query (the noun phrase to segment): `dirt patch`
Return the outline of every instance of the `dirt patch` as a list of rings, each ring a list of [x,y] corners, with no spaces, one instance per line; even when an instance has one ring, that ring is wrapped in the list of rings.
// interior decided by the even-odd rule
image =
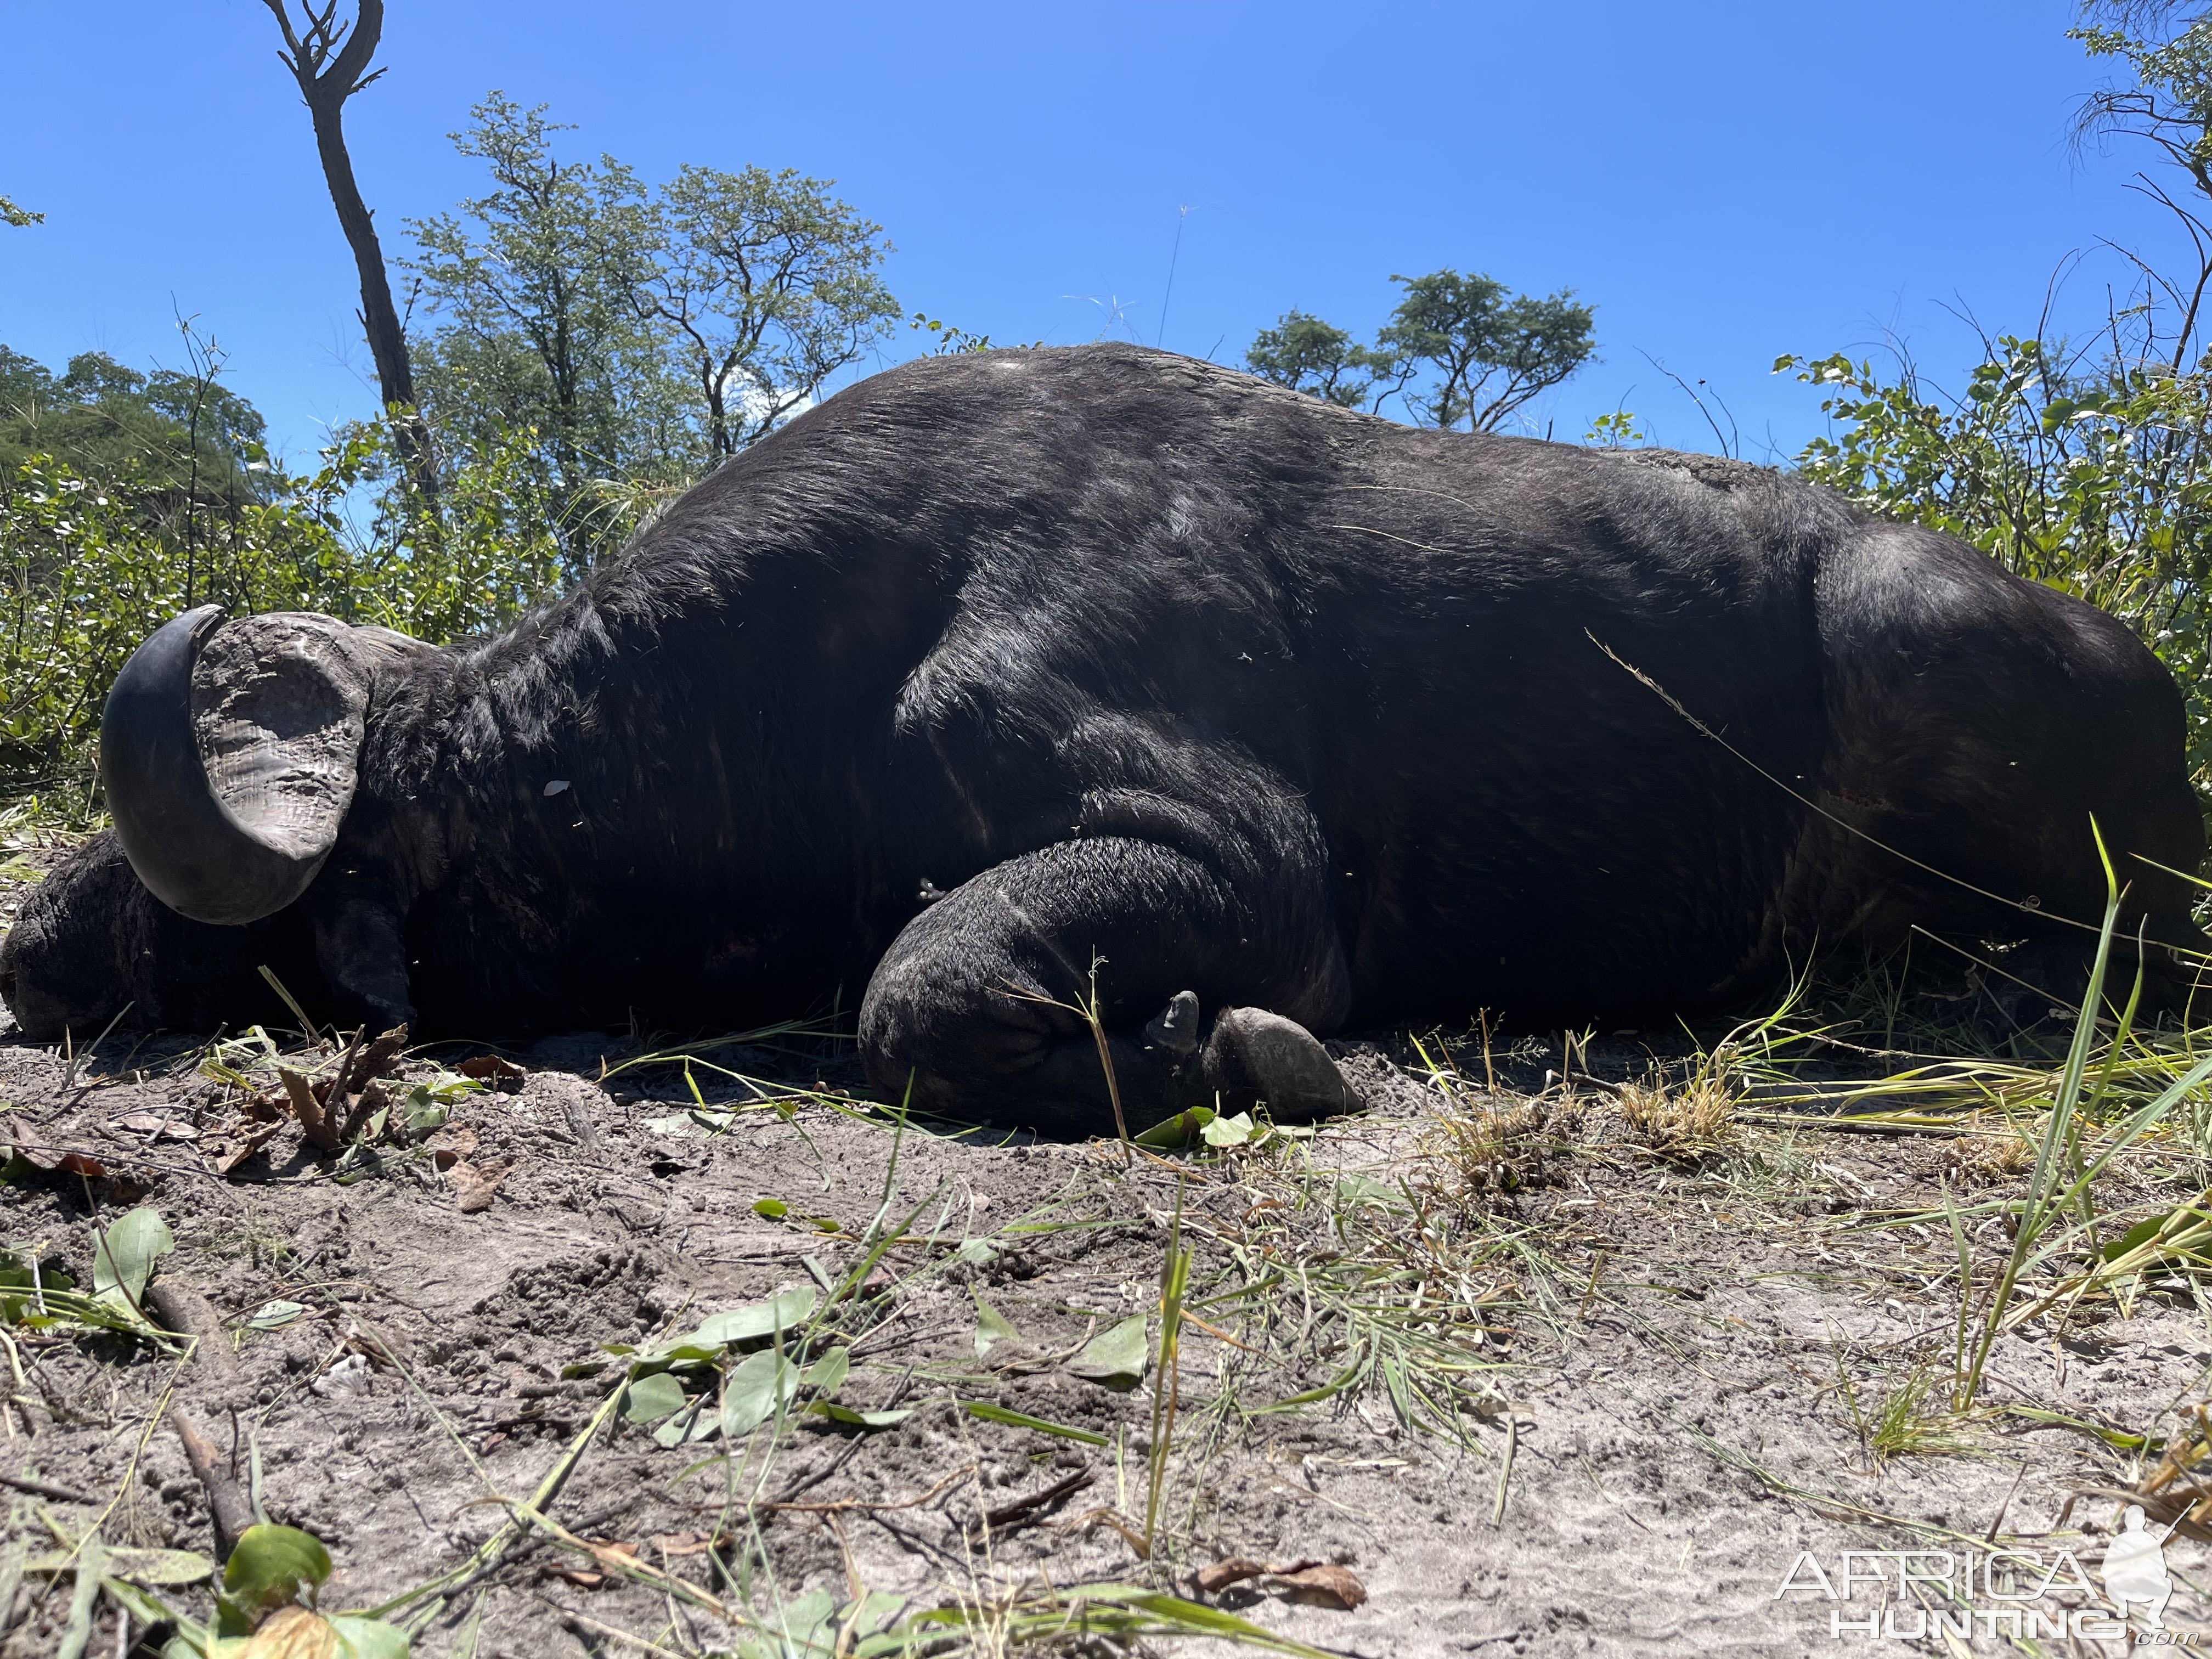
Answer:
[[[698,1653],[826,1651],[930,1608],[968,1609],[954,1649],[1127,1651],[1031,1616],[1075,1585],[1167,1590],[1304,1644],[1370,1655],[1838,1651],[1830,1620],[1921,1615],[1928,1590],[1862,1581],[1848,1603],[1804,1589],[1853,1550],[2071,1551],[2092,1583],[2121,1507],[2206,1375],[2206,1327],[2181,1270],[1996,1338],[1978,1414],[1948,1414],[1958,1253],[1948,1229],[1903,1218],[2025,1177],[1942,1134],[1849,1134],[1676,1113],[1716,1144],[1670,1141],[1667,1111],[1610,1086],[1648,1064],[1632,1043],[1599,1047],[1562,1081],[1558,1044],[1519,1050],[1496,1089],[1439,1089],[1401,1038],[1342,1047],[1370,1110],[1319,1133],[1163,1154],[945,1136],[833,1099],[854,1077],[833,1048],[793,1040],[708,1055],[781,1100],[698,1066],[616,1071],[638,1045],[583,1034],[514,1054],[526,1076],[453,1099],[447,1125],[344,1169],[289,1125],[223,1178],[246,1093],[183,1045],[112,1040],[89,1060],[0,1046],[0,1126],[23,1150],[0,1197],[9,1249],[89,1283],[98,1227],[150,1206],[175,1236],[157,1279],[198,1291],[219,1315],[237,1377],[126,1338],[12,1329],[17,1368],[0,1449],[12,1539],[45,1549],[97,1523],[106,1544],[215,1551],[208,1495],[171,1426],[186,1414],[269,1518],[316,1533],[338,1564],[325,1607],[373,1608],[446,1578],[392,1611],[423,1654]],[[804,1385],[748,1433],[659,1443],[726,1418],[757,1336],[687,1374],[684,1411],[645,1422],[601,1410],[638,1358],[716,1313],[776,1299],[828,1314],[803,1363],[846,1350],[834,1390]],[[0,1654],[53,1652],[71,1611],[68,1575],[30,1576]],[[2205,1630],[2204,1544],[2172,1538],[2171,1628]],[[1187,1248],[1177,1352],[1161,1368],[1163,1269]],[[1148,1316],[1133,1386],[1112,1387],[1112,1334]],[[480,1208],[439,1152],[467,1132],[466,1167],[503,1170]],[[514,1524],[514,1508],[574,1453],[544,1528]],[[403,1066],[392,1088],[447,1077],[459,1050]],[[1210,1647],[1172,1632],[1127,1639],[1170,1652]],[[92,1651],[114,1651],[116,1612],[101,1607]],[[2062,1581],[2039,1610],[2090,1604]],[[204,1588],[161,1592],[204,1618]],[[1239,1557],[1267,1574],[1200,1571]]]

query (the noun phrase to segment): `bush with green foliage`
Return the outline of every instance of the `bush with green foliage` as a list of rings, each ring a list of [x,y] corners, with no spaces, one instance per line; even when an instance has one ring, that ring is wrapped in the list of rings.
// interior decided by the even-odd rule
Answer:
[[[127,465],[91,475],[50,454],[30,454],[0,473],[0,577],[7,584],[0,623],[0,773],[17,783],[84,772],[106,691],[125,659],[155,626],[192,605],[216,601],[237,613],[284,609],[316,611],[441,641],[497,629],[560,582],[561,550],[550,531],[552,514],[526,464],[534,434],[508,433],[486,448],[450,457],[435,516],[422,512],[402,487],[389,426],[359,426],[343,434],[313,472],[295,476],[272,465],[253,498],[173,500],[155,473]],[[365,499],[374,504],[364,526],[352,510]]]

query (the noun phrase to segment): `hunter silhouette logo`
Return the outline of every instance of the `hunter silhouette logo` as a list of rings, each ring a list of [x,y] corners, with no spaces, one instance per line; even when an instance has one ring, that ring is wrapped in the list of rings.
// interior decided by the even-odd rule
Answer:
[[[2174,1591],[2164,1559],[2163,1544],[2172,1534],[2172,1526],[2156,1536],[2144,1528],[2145,1513],[2141,1504],[2130,1504],[2124,1511],[2123,1529],[2108,1547],[2100,1574],[2113,1607],[2123,1619],[2128,1618],[2132,1604],[2142,1604],[2147,1609],[2143,1618],[2150,1631],[2164,1631],[2162,1614]]]

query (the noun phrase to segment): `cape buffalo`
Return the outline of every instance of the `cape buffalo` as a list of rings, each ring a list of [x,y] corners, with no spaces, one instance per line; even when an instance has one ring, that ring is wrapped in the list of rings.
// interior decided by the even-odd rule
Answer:
[[[627,1019],[723,1028],[853,999],[872,1082],[940,1110],[1072,1135],[1111,1128],[1105,1073],[1082,1006],[1093,994],[1131,1126],[1217,1097],[1308,1115],[1349,1102],[1319,1034],[1491,1007],[1536,1021],[1634,1022],[1721,1006],[1771,983],[1816,939],[2036,936],[2078,957],[2106,906],[2092,814],[2130,884],[2125,926],[2171,951],[2202,948],[2179,879],[2203,851],[2175,684],[2125,627],[1936,532],[1881,521],[1773,471],[1711,458],[1408,429],[1174,355],[1105,345],[933,357],[845,391],[714,471],[601,569],[499,637],[439,647],[313,615],[188,612],[150,637],[115,684],[101,738],[114,823],[37,890],[0,955],[6,998],[27,1035],[91,1034],[113,1017],[188,1029],[259,1015],[265,963],[315,1012],[482,1037]]]

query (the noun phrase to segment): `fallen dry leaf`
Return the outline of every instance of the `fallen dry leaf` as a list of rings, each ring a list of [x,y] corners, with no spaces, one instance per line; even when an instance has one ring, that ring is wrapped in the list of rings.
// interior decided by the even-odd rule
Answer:
[[[287,1606],[274,1612],[258,1627],[237,1659],[335,1659],[339,1644],[336,1629],[317,1613],[302,1607]]]
[[[196,1139],[200,1133],[188,1123],[178,1121],[173,1112],[136,1110],[114,1120],[111,1127],[151,1135],[154,1139]]]
[[[399,1328],[382,1326],[357,1313],[350,1316],[346,1340],[349,1345],[375,1363],[404,1369],[412,1358],[412,1341]]]
[[[484,1054],[461,1061],[455,1068],[459,1075],[491,1085],[495,1089],[505,1084],[518,1084],[528,1075],[525,1067],[495,1054]]]
[[[240,1166],[263,1150],[283,1127],[282,1120],[246,1135],[233,1150],[217,1158],[215,1162],[216,1172],[227,1177]]]
[[[346,1115],[338,1137],[342,1144],[350,1142],[365,1129],[375,1113],[388,1103],[389,1097],[382,1084],[371,1080],[364,1085]]]
[[[349,1094],[361,1091],[371,1079],[387,1073],[405,1047],[409,1037],[409,1028],[403,1024],[383,1033],[367,1045],[347,1066],[343,1082],[343,1092]]]
[[[1343,1610],[1355,1609],[1369,1598],[1363,1583],[1347,1569],[1308,1558],[1285,1564],[1266,1565],[1244,1557],[1232,1557],[1199,1570],[1194,1578],[1200,1591],[1208,1596],[1243,1581],[1260,1580],[1259,1589],[1293,1602]]]
[[[442,1171],[465,1162],[477,1146],[478,1139],[474,1130],[464,1125],[449,1124],[431,1134],[426,1143],[436,1168]]]
[[[92,1155],[73,1152],[63,1152],[17,1141],[11,1143],[12,1155],[41,1173],[58,1173],[79,1176],[89,1179],[105,1178],[111,1173],[106,1166]]]
[[[497,1191],[513,1166],[507,1159],[493,1159],[479,1165],[457,1161],[446,1173],[459,1194],[459,1209],[465,1213],[478,1212],[490,1208]]]
[[[1285,1573],[1269,1575],[1266,1588],[1291,1601],[1342,1610],[1352,1610],[1366,1602],[1369,1594],[1358,1577],[1344,1567],[1325,1564],[1317,1564]]]
[[[1233,1557],[1198,1570],[1195,1577],[1199,1590],[1206,1595],[1212,1595],[1237,1583],[1264,1575],[1269,1570],[1261,1564],[1248,1558]]]

